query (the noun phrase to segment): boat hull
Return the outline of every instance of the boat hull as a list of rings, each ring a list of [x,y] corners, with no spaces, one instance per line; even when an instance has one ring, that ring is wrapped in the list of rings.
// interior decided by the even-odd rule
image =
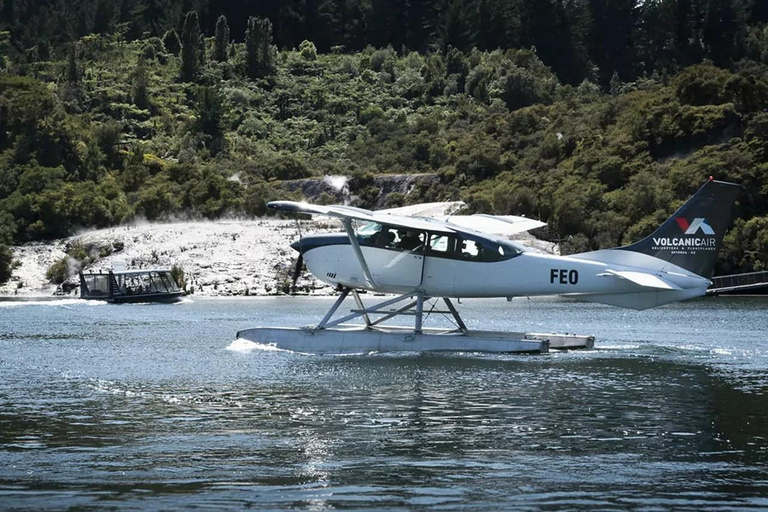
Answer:
[[[106,299],[108,302],[117,304],[128,303],[175,303],[181,301],[183,298],[183,292],[179,292],[163,293],[149,294],[133,295],[117,296]]]

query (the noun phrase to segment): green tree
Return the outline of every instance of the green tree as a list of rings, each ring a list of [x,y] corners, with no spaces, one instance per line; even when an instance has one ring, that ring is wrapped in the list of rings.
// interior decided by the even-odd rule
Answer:
[[[317,51],[315,45],[311,41],[305,40],[300,44],[299,51],[302,57],[307,60],[313,61],[317,59]]]
[[[67,65],[67,81],[71,84],[75,84],[79,82],[80,76],[77,60],[77,43],[71,43],[69,47]]]
[[[181,46],[181,77],[182,81],[193,81],[197,76],[200,64],[200,29],[197,11],[190,11],[186,15],[183,27]]]
[[[263,78],[272,74],[275,69],[276,52],[272,44],[272,24],[268,19],[249,17],[245,38],[246,48],[246,62],[247,74],[251,79]]]
[[[9,136],[8,132],[9,124],[9,109],[7,105],[0,103],[0,150],[5,148],[9,141]]]
[[[197,129],[208,136],[210,152],[215,155],[222,151],[224,143],[224,136],[221,124],[223,115],[223,97],[221,93],[217,88],[209,86],[203,86],[197,88],[195,110],[197,117]]]
[[[51,59],[52,53],[50,44],[47,40],[43,40],[37,43],[37,51],[39,61],[48,61]]]
[[[137,65],[133,77],[133,84],[132,95],[134,104],[141,109],[148,109],[150,106],[150,102],[148,88],[149,81],[146,63],[143,55],[139,55]]]
[[[95,11],[93,25],[93,32],[97,34],[105,34],[110,32],[112,23],[112,19],[115,11],[107,0],[99,0],[96,6]]]
[[[433,33],[433,40],[435,45],[443,50],[451,46],[464,50],[470,49],[477,42],[477,31],[474,25],[474,13],[469,13],[472,6],[469,2],[465,2],[461,0],[446,0],[444,7],[441,11],[439,17],[436,21]]]
[[[634,41],[638,4],[637,0],[589,0],[593,29],[590,35],[590,54],[599,68],[601,83],[606,84],[615,71],[626,80],[631,80],[636,76],[635,67],[635,48]]]
[[[7,282],[10,277],[12,272],[13,254],[8,246],[0,243],[0,284]]]
[[[6,212],[0,210],[0,284],[5,283],[11,276],[13,261],[13,254],[8,245],[12,243],[15,225],[13,216]]]
[[[206,40],[202,32],[199,37],[199,47],[198,45],[199,53],[199,66],[204,67],[207,62],[207,55]]]
[[[216,24],[214,45],[213,60],[220,62],[226,62],[228,54],[227,50],[230,37],[230,30],[225,16],[221,15],[218,19]]]
[[[709,57],[719,66],[726,66],[737,57],[736,53],[739,37],[743,30],[743,17],[737,10],[736,2],[732,0],[707,0],[703,30],[703,41]]]
[[[181,50],[181,44],[177,32],[173,29],[169,29],[163,37],[163,44],[166,50],[174,55],[178,56]]]

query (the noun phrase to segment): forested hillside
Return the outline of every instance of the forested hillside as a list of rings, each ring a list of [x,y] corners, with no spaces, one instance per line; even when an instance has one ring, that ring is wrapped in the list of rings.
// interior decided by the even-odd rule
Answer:
[[[265,201],[289,196],[282,181],[324,175],[345,175],[359,206],[461,199],[475,211],[541,217],[570,251],[611,246],[637,239],[666,217],[709,176],[745,184],[720,272],[768,269],[768,2],[757,0],[383,0],[236,2],[148,0],[85,0],[81,1],[1,0],[0,23],[0,280],[7,278],[10,259],[7,244],[66,236],[78,228],[111,226],[134,218],[256,216],[265,214]],[[409,194],[379,197],[374,174],[433,173]]]

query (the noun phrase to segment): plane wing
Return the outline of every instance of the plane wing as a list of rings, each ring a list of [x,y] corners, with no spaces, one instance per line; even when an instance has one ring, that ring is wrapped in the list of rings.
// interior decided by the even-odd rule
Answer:
[[[416,217],[440,219],[443,220],[446,216],[453,215],[467,205],[461,201],[452,201],[450,202],[443,202],[423,203],[400,207],[385,209],[376,211],[376,213],[392,214],[397,215]]]
[[[541,227],[546,226],[546,223],[533,219],[513,215],[502,216],[482,214],[464,215],[456,215],[457,212],[467,206],[463,201],[426,203],[377,211],[376,213],[386,213],[421,218],[432,218],[458,227],[492,235],[505,236],[511,236]]]
[[[533,219],[515,216],[498,216],[482,214],[466,215],[450,215],[464,206],[463,202],[430,203],[377,211],[372,211],[355,207],[335,205],[331,206],[315,205],[303,202],[283,201],[268,202],[268,207],[275,210],[350,219],[394,225],[413,229],[444,233],[453,233],[457,231],[469,230],[485,234],[508,237],[546,225],[546,223]]]
[[[629,281],[639,286],[646,288],[651,288],[661,290],[682,290],[679,286],[654,274],[644,272],[632,271],[618,271],[609,269],[604,273],[598,275],[608,277],[614,277]]]
[[[418,230],[424,230],[441,233],[454,233],[455,231],[443,222],[391,214],[376,212],[359,208],[344,206],[325,206],[289,201],[275,201],[267,203],[267,207],[275,210],[316,215],[320,215],[342,219],[352,219],[391,225]]]
[[[456,226],[494,235],[507,236],[511,236],[537,228],[546,226],[546,223],[533,219],[515,216],[498,216],[482,214],[475,214],[466,216],[456,215],[446,216],[439,219]]]

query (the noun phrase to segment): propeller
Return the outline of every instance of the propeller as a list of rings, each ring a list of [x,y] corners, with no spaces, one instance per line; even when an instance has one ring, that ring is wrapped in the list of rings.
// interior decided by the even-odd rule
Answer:
[[[296,284],[300,276],[304,266],[303,254],[299,253],[292,275],[292,290],[295,294],[296,288]]]

